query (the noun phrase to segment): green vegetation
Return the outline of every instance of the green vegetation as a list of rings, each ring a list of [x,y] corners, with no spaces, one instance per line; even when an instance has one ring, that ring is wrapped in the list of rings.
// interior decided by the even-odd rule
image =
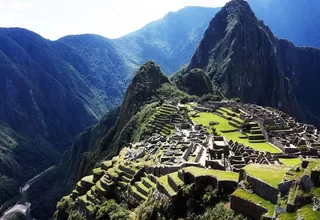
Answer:
[[[206,94],[204,95],[199,99],[198,100],[199,103],[210,101],[221,101],[222,99],[223,98],[219,95],[217,95],[209,93],[210,94]]]
[[[236,216],[234,212],[223,203],[218,203],[216,206],[208,208],[207,209],[204,214],[199,217],[199,220],[237,220],[246,219],[243,217],[238,215]]]
[[[190,173],[195,177],[208,175],[209,176],[213,176],[217,178],[219,180],[225,180],[238,181],[239,175],[238,173],[231,172],[227,171],[223,171],[217,170],[207,169],[195,167],[190,167],[182,169],[186,172]]]
[[[193,69],[189,71],[186,70],[174,75],[173,80],[179,89],[193,95],[201,96],[205,94],[211,93],[213,91],[212,87],[213,87],[210,79],[201,68],[198,69]]]
[[[134,213],[135,215],[134,220],[149,220],[154,219],[153,217],[157,216],[156,220],[157,219],[169,219],[169,213],[168,209],[169,203],[170,202],[167,198],[163,197],[159,197],[161,198],[155,200],[155,199],[151,197],[150,199],[138,206]]]
[[[135,124],[136,129],[132,131],[134,132],[132,138],[133,142],[137,142],[144,138],[152,133],[152,131],[148,126],[148,122],[156,110],[156,103],[153,103],[146,105],[134,116]]]
[[[218,130],[231,130],[236,128],[228,124],[228,120],[225,119],[213,113],[201,112],[197,114],[200,117],[192,117],[192,120],[196,122],[197,124],[201,124],[204,126],[210,126],[209,122],[213,121],[220,123],[214,127]]]
[[[279,166],[275,165],[270,165],[254,164],[250,164],[242,168],[245,170],[246,174],[258,179],[259,179],[265,182],[271,186],[277,189],[279,184],[281,183],[287,171],[289,171],[290,167]]]
[[[289,192],[288,199],[288,204],[294,205],[294,203],[296,196],[296,192],[297,188],[294,186],[292,187],[291,187]]]
[[[56,212],[54,214],[54,219],[57,220],[64,219],[68,219],[69,213],[72,209],[73,204],[70,199],[65,197],[66,198],[61,199],[57,204],[56,208]]]
[[[171,117],[175,114],[176,108],[175,106],[168,104],[163,104],[162,106],[158,107],[153,115],[147,122],[146,128],[147,127],[149,131],[149,135],[153,133],[159,133],[163,136],[167,136],[172,134],[174,131],[174,126],[171,124],[169,124],[170,120]]]
[[[283,163],[285,164],[283,165],[290,166],[294,166],[301,163],[301,159],[299,158],[280,158],[279,160]]]
[[[278,220],[293,220],[297,219],[297,217],[296,213],[282,213],[278,216]]]
[[[312,170],[315,169],[317,169],[315,168],[319,165],[320,161],[319,159],[311,159],[310,158],[309,163],[305,171],[305,174],[310,175],[311,175]]]
[[[315,211],[314,212],[312,208],[313,208],[312,204],[310,204],[305,206],[304,206],[298,210],[299,216],[300,216],[304,219],[309,220],[319,220],[320,218],[320,212]]]
[[[103,203],[103,204],[99,206],[96,217],[97,220],[103,220],[107,219],[114,220],[125,220],[129,219],[130,215],[130,212],[126,209],[117,204],[114,200],[108,200]]]
[[[180,186],[184,184],[182,180],[179,178],[178,173],[179,172],[175,172],[171,174],[169,174],[169,175],[174,182],[175,182],[177,186]]]
[[[94,176],[92,175],[84,177],[81,179],[81,181],[89,183],[94,184],[93,180]]]
[[[320,198],[320,187],[316,187],[318,188],[313,188],[312,192],[314,196],[318,198],[319,200]]]
[[[268,210],[267,215],[268,216],[273,216],[275,207],[275,205],[270,202],[265,200],[257,195],[252,193],[250,193],[242,189],[238,189],[231,195],[234,196],[235,196],[251,202],[254,204],[261,206],[267,209]]]
[[[224,136],[227,140],[232,140],[235,142],[241,143],[247,146],[249,146],[256,150],[263,151],[265,151],[273,153],[279,153],[280,151],[272,146],[268,143],[264,141],[263,143],[253,143],[248,140],[249,139],[239,138],[243,136],[244,135],[239,132],[222,132],[225,131],[232,130],[236,129],[236,128],[230,125],[228,120],[219,116],[218,114],[202,112],[197,114],[200,117],[192,117],[191,115],[192,120],[196,122],[197,124],[201,124],[204,126],[210,127],[210,122],[214,121],[220,123],[214,126],[218,135]]]
[[[169,184],[168,179],[168,175],[164,175],[166,176],[163,176],[159,178],[158,179],[158,183],[164,187],[171,197],[172,196],[176,195],[176,193],[173,189]]]

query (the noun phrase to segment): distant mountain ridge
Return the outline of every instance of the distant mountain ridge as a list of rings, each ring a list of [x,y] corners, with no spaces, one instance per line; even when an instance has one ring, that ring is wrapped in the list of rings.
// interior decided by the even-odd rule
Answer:
[[[162,19],[151,24],[134,33],[119,39],[112,40],[96,35],[90,34],[64,37],[56,41],[50,41],[33,32],[19,28],[0,28],[0,153],[0,207],[6,201],[14,198],[19,192],[19,186],[57,161],[60,153],[65,151],[72,143],[75,136],[83,131],[86,127],[96,124],[107,111],[119,106],[124,95],[126,88],[131,81],[134,71],[147,60],[153,59],[162,65],[166,73],[172,73],[188,62],[211,17],[216,13],[217,9],[210,9],[194,7],[188,7],[177,12],[169,14]]]
[[[211,84],[217,86],[229,97],[239,97],[245,101],[278,107],[296,116],[313,122],[319,120],[319,105],[313,101],[317,99],[319,76],[319,50],[312,48],[299,48],[285,40],[278,40],[264,23],[257,20],[247,4],[239,0],[233,0],[208,27],[209,21],[219,9],[194,8],[188,7],[175,13],[170,13],[162,19],[147,26],[136,32],[115,40],[111,40],[97,35],[90,35],[67,36],[56,41],[49,41],[32,32],[20,28],[0,29],[0,201],[0,205],[9,199],[15,199],[20,185],[25,181],[56,162],[61,152],[71,145],[75,136],[83,131],[75,140],[73,146],[64,156],[60,163],[65,168],[62,179],[69,188],[103,156],[110,156],[122,146],[119,140],[130,140],[137,126],[135,122],[139,121],[141,116],[140,108],[154,97],[147,97],[146,103],[136,106],[131,102],[132,111],[125,115],[127,109],[115,110],[102,117],[109,110],[118,106],[123,98],[125,89],[133,77],[132,73],[146,60],[153,59],[162,67],[164,72],[170,75],[192,59],[185,69],[186,73],[181,79],[181,88],[192,94],[201,95],[212,91]],[[55,173],[43,188],[52,187],[55,196],[63,194],[61,186],[52,180],[60,179],[60,173]],[[41,190],[41,199],[34,203],[36,212],[41,213],[43,204],[52,211],[53,206],[45,200],[53,195],[44,195]],[[183,97],[184,93],[175,91],[171,83],[165,83],[164,98],[175,98],[176,93],[170,94],[173,90]],[[162,73],[154,63],[148,63],[157,74],[162,78]],[[191,56],[207,27],[205,35],[193,57]],[[244,11],[231,8],[231,4],[240,4]],[[85,128],[98,122],[102,118],[100,124],[93,127]],[[139,79],[135,89],[143,85]],[[150,87],[146,92],[154,91]],[[132,92],[141,92],[138,88]],[[163,78],[161,86],[167,79]],[[253,31],[253,36],[247,31]],[[116,118],[123,115],[127,117]]]
[[[318,72],[320,68],[320,49],[304,47],[297,47],[287,40],[277,39],[268,27],[263,22],[258,20],[247,2],[243,0],[233,0],[226,4],[211,22],[190,63],[184,71],[184,75],[196,68],[203,69],[209,77],[214,85],[218,86],[225,95],[230,98],[235,97],[239,97],[243,102],[254,103],[265,106],[270,106],[278,108],[296,117],[302,121],[313,123],[320,125],[319,115],[320,109],[319,105],[315,101],[320,93],[318,86],[320,79]]]
[[[285,39],[288,39],[298,46],[310,46],[320,48],[320,12],[320,6],[319,1],[309,0],[248,0],[248,2],[258,18],[266,23],[277,37]]]

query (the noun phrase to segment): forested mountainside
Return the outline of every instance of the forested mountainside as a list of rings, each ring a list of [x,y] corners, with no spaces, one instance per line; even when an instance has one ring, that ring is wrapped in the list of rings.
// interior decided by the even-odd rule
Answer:
[[[260,20],[262,20],[269,26],[272,31],[277,37],[287,39],[291,41],[295,44],[299,46],[305,46],[320,47],[320,15],[318,12],[320,9],[319,1],[299,0],[248,0],[249,3],[252,9]]]
[[[32,211],[35,216],[46,216],[53,211],[53,204],[64,194],[68,193],[81,177],[90,174],[92,169],[102,161],[116,155],[124,145],[134,141],[138,141],[148,128],[144,124],[146,120],[153,115],[156,103],[161,103],[165,100],[183,100],[190,96],[177,89],[179,88],[194,95],[201,95],[211,92],[224,95],[229,98],[238,97],[244,101],[267,106],[274,106],[292,114],[303,120],[313,120],[306,108],[313,107],[303,104],[297,88],[302,81],[296,80],[293,86],[293,78],[289,77],[288,69],[302,65],[303,59],[291,59],[286,56],[286,51],[282,48],[286,45],[298,53],[304,51],[312,56],[312,65],[305,66],[312,76],[318,68],[316,63],[318,50],[309,48],[297,48],[290,43],[276,38],[268,27],[256,18],[247,2],[240,0],[234,0],[227,4],[215,17],[210,23],[190,63],[186,66],[173,77],[174,84],[164,76],[154,62],[148,62],[141,67],[127,91],[126,96],[118,112],[118,116],[112,128],[107,133],[111,116],[106,116],[108,124],[102,120],[98,125],[87,130],[77,138],[72,147],[64,156],[56,170],[56,174],[52,173],[56,181],[51,183],[51,187],[41,190],[43,193],[41,198],[34,198]],[[48,213],[41,211],[45,202]],[[297,67],[295,76],[302,74]],[[316,111],[316,108],[308,111]]]
[[[138,31],[118,39],[112,40],[95,35],[68,36],[53,42],[27,30],[16,28],[0,29],[1,100],[0,105],[1,137],[0,166],[0,204],[8,200],[15,201],[19,186],[28,179],[58,161],[59,155],[68,146],[73,145],[63,156],[56,168],[29,190],[32,204],[32,214],[39,219],[51,218],[56,201],[70,192],[80,178],[91,173],[94,167],[118,154],[124,145],[141,140],[145,134],[150,135],[155,128],[147,126],[147,120],[152,120],[165,101],[174,102],[197,99],[194,95],[201,96],[210,93],[215,95],[204,96],[205,100],[210,97],[214,99],[239,97],[241,101],[276,107],[306,122],[319,123],[319,105],[313,101],[317,99],[319,76],[319,50],[314,48],[296,47],[289,41],[276,38],[268,27],[256,18],[246,1],[233,0],[224,7],[210,23],[205,33],[205,28],[217,10],[197,7],[188,7],[175,13],[170,13],[162,19],[152,23]],[[121,102],[126,87],[132,79],[131,73],[146,60],[153,59],[162,66],[164,73],[171,74],[189,61],[192,55],[191,61],[170,80],[160,70],[154,62],[146,62],[138,71],[128,89],[120,109],[116,108]],[[169,133],[173,130],[169,124],[164,131]],[[73,137],[84,130],[76,139],[72,144]],[[198,41],[201,41],[196,51],[192,57]],[[85,127],[95,124],[100,119],[97,125],[85,129]]]
[[[58,42],[51,42],[32,32],[17,28],[0,29],[0,72],[1,89],[0,116],[2,128],[2,139],[1,166],[0,175],[2,179],[7,180],[1,182],[0,204],[12,198],[19,193],[19,186],[57,161],[60,153],[65,151],[71,144],[74,137],[87,127],[97,122],[107,109],[114,107],[121,101],[123,91],[126,85],[125,79],[127,75],[122,69],[116,72],[110,68],[106,70],[97,69],[97,63],[86,61],[85,57],[69,47]],[[100,56],[104,63],[108,61],[107,57],[119,57],[110,49],[108,55]],[[121,66],[121,61],[113,61]],[[105,51],[101,46],[100,50]]]
[[[80,133],[87,127],[97,123],[107,111],[119,106],[126,88],[132,78],[132,74],[146,59],[156,59],[163,65],[167,73],[172,73],[182,65],[188,62],[210,19],[218,9],[194,7],[188,7],[175,13],[171,13],[158,21],[152,23],[134,33],[119,39],[112,40],[96,35],[89,35],[67,36],[55,41],[46,40],[37,34],[27,30],[18,28],[0,28],[0,94],[1,98],[0,107],[1,135],[0,170],[0,205],[10,199],[15,202],[14,196],[19,195],[19,187],[26,181],[50,166],[57,162],[60,153],[65,151],[72,143],[75,136]],[[194,13],[198,16],[189,16]],[[181,43],[180,47],[177,42]]]
[[[83,176],[91,172],[94,167],[105,158],[110,158],[118,153],[123,145],[140,139],[142,134],[148,129],[145,124],[154,112],[158,102],[163,102],[166,100],[177,100],[190,96],[185,93],[177,89],[161,71],[158,65],[151,61],[147,61],[137,72],[132,82],[128,88],[123,102],[119,110],[108,114],[95,126],[87,130],[76,138],[73,145],[64,155],[61,160],[57,169],[50,174],[50,187],[45,186],[35,189],[32,194],[37,195],[34,199],[31,199],[33,216],[45,219],[49,217],[48,213],[53,214],[55,203],[64,195],[70,192],[76,182]]]
[[[294,116],[303,121],[320,125],[319,114],[319,106],[314,101],[319,93],[317,86],[320,80],[318,72],[320,63],[320,50],[306,47],[302,48],[296,47],[289,41],[276,38],[268,27],[263,22],[258,20],[247,2],[243,1],[231,1],[219,12],[211,22],[188,66],[174,78],[178,79],[186,75],[195,68],[203,69],[213,83],[229,98],[238,97],[244,102],[254,103],[265,106],[272,106],[280,109]]]
[[[166,74],[170,75],[176,71],[182,66],[188,63],[197,45],[202,38],[204,32],[213,16],[217,13],[220,8],[190,7],[186,7],[176,12],[171,12],[160,20],[150,23],[143,28],[137,31],[115,40],[116,47],[119,48],[122,53],[121,55],[138,66],[147,61],[148,60],[155,60]]]

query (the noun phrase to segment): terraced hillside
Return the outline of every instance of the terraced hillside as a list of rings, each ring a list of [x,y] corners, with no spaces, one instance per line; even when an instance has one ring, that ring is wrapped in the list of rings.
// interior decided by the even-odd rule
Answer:
[[[191,118],[195,123],[200,124],[204,126],[210,127],[209,131],[212,131],[212,129],[219,135],[226,137],[227,140],[231,140],[251,147],[256,150],[269,152],[274,153],[279,153],[280,151],[266,141],[265,137],[262,132],[257,122],[252,122],[248,123],[249,129],[245,130],[246,131],[242,130],[242,134],[240,131],[242,126],[244,125],[245,121],[240,118],[240,112],[235,112],[231,109],[227,107],[222,107],[217,109],[213,112],[201,112],[195,115],[190,114]],[[213,124],[213,125],[209,122],[217,122]]]
[[[320,195],[319,174],[320,160],[312,160],[305,160],[292,168],[279,166],[264,166],[252,164],[245,167],[240,174],[240,186],[231,196],[231,208],[235,210],[243,213],[255,219],[263,218],[268,219],[276,218],[280,220],[283,219],[320,219],[319,204]]]
[[[105,201],[113,199],[119,202],[125,202],[130,208],[134,217],[136,208],[147,202],[157,195],[161,195],[169,200],[177,202],[183,194],[183,189],[187,186],[194,184],[198,187],[202,187],[214,183],[212,186],[218,190],[231,193],[236,189],[238,177],[237,173],[224,171],[212,170],[192,166],[192,164],[186,165],[192,167],[184,168],[184,166],[177,167],[161,166],[154,165],[153,162],[159,159],[163,155],[159,154],[152,155],[148,152],[145,156],[140,155],[136,155],[135,160],[132,162],[132,154],[129,152],[139,146],[132,146],[132,149],[126,148],[121,151],[118,157],[114,157],[111,161],[105,161],[98,167],[94,169],[91,175],[82,178],[77,184],[75,188],[70,195],[64,197],[58,204],[55,218],[59,219],[63,210],[62,204],[68,203],[73,208],[67,211],[70,213],[77,213],[83,215],[88,219],[94,219],[98,214],[99,209]]]
[[[78,182],[71,194],[63,198],[58,204],[54,219],[61,219],[61,215],[72,216],[80,216],[87,219],[101,219],[111,215],[110,206],[127,219],[151,219],[142,217],[154,213],[167,218],[185,218],[189,216],[188,211],[192,209],[200,216],[205,213],[207,205],[215,206],[219,202],[230,202],[230,206],[234,211],[254,219],[271,219],[275,218],[286,219],[290,217],[317,216],[319,212],[313,211],[310,215],[310,207],[316,210],[319,203],[318,197],[320,190],[320,159],[311,154],[287,154],[274,147],[267,140],[268,136],[260,119],[256,119],[248,114],[243,104],[220,102],[218,106],[202,105],[196,103],[176,104],[164,103],[153,106],[152,113],[141,126],[147,126],[147,135],[142,135],[145,139],[125,145],[118,155],[111,160],[105,161],[91,171],[91,175],[84,177]],[[255,139],[249,137],[260,137]]]
[[[159,107],[158,107],[156,112],[149,121],[148,126],[152,131],[152,133],[158,133],[164,136],[166,136],[172,134],[174,130],[174,125],[171,125],[178,120],[176,117],[174,117],[177,110],[176,106],[169,104],[166,103]]]

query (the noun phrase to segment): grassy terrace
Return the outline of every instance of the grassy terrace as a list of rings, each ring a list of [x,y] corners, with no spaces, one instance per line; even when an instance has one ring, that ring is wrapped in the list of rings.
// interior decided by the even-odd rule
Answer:
[[[255,194],[250,193],[242,189],[237,189],[232,195],[243,199],[251,202],[262,207],[266,208],[268,211],[266,215],[269,216],[273,216],[275,207],[275,205],[268,201],[267,201]]]
[[[81,181],[89,183],[94,184],[93,180],[94,176],[92,175],[84,177],[81,179]]]
[[[196,167],[190,167],[182,169],[186,172],[190,173],[195,177],[207,175],[216,177],[217,179],[223,181],[223,180],[227,180],[238,181],[239,176],[238,173],[231,172],[225,171],[216,170],[200,168]]]
[[[182,180],[179,178],[178,173],[179,172],[174,172],[176,173],[169,174],[169,175],[175,183],[179,186],[184,184]]]
[[[283,213],[279,215],[277,219],[278,220],[293,220],[297,219],[297,217],[296,213]]]
[[[308,166],[305,171],[306,174],[311,175],[312,170],[314,169],[317,170],[315,169],[319,170],[318,167],[319,169],[318,165],[319,167],[320,160],[314,159],[310,159],[309,162]]]
[[[240,138],[240,137],[244,135],[237,131],[235,132],[223,132],[221,131],[235,130],[236,128],[230,125],[229,124],[227,119],[223,118],[216,114],[212,113],[200,112],[202,113],[198,113],[199,117],[191,117],[192,119],[195,123],[210,127],[209,123],[212,121],[218,122],[220,124],[213,126],[215,127],[218,134],[225,137],[228,140],[232,140],[235,142],[241,143],[247,146],[249,146],[256,150],[261,151],[267,151],[273,153],[280,153],[280,151],[268,143],[267,142],[257,143],[250,142],[248,139]]]
[[[320,188],[319,187],[317,188],[313,188],[312,192],[314,196],[318,198],[319,200],[320,198]]]
[[[168,175],[164,175],[166,176],[163,176],[159,178],[158,179],[158,183],[162,185],[167,191],[170,195],[170,196],[174,196],[176,193],[169,184],[168,181]]]
[[[283,163],[285,164],[283,165],[290,166],[295,166],[302,162],[300,158],[282,158],[278,159]]]
[[[287,171],[289,171],[290,167],[271,165],[251,164],[250,164],[243,168],[246,172],[248,174],[267,183],[273,187],[278,189],[278,184],[281,183]]]
[[[310,204],[305,206],[304,206],[298,210],[299,215],[304,219],[309,220],[319,220],[320,218],[320,212],[314,212],[312,208],[313,208],[312,204]]]

